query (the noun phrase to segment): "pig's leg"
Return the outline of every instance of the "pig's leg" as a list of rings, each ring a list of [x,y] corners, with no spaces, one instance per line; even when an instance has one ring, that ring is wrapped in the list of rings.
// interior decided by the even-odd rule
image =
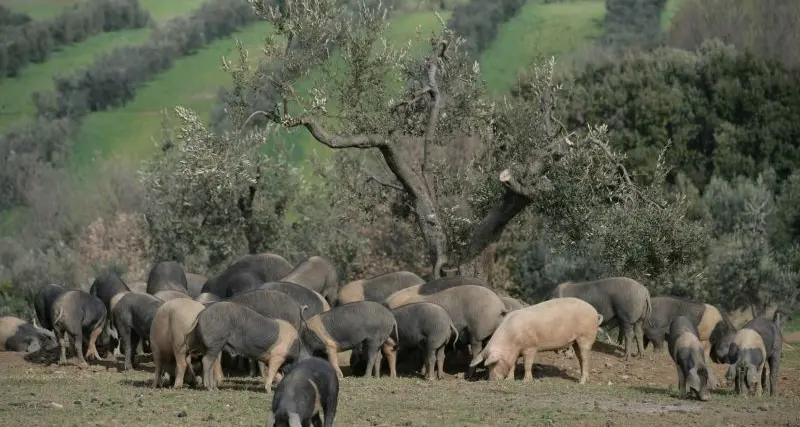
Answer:
[[[99,327],[91,331],[89,339],[88,348],[86,355],[87,358],[93,358],[96,360],[102,360],[98,353],[96,346],[96,341],[103,329],[105,325],[100,325]]]
[[[425,376],[426,380],[433,380],[435,375],[436,353],[436,349],[426,349],[426,359],[424,365],[426,369],[426,374]]]
[[[175,378],[173,388],[175,389],[179,389],[183,387],[184,377],[187,370],[187,365],[190,372],[192,371],[191,364],[187,362],[187,356],[179,354],[175,358]],[[192,373],[192,379],[194,376]]]
[[[397,352],[396,345],[393,339],[389,338],[382,346],[382,352],[388,363],[390,372],[390,378],[396,378],[397,374],[396,373],[397,356],[396,353]],[[429,369],[432,371],[433,369],[433,365],[432,363]]]
[[[627,361],[630,357],[632,352],[632,346],[634,339],[634,329],[632,324],[628,323],[622,323],[621,321],[622,326],[621,326],[624,330],[625,340],[624,344],[625,350],[625,355],[624,359]]]
[[[478,339],[472,338],[470,344],[470,350],[473,357],[481,352],[483,346],[482,341]],[[470,366],[464,378],[469,378],[473,377],[475,371],[475,367]]]
[[[203,372],[204,370],[203,381],[205,386],[207,390],[217,390],[217,386],[215,383],[214,378],[215,362],[220,354],[215,354],[208,352],[202,357]]]
[[[532,369],[534,363],[534,359],[537,353],[537,348],[527,349],[522,352],[523,356],[524,374],[523,382],[529,382],[533,381]]]
[[[582,340],[576,340],[573,346],[574,350],[579,361],[581,372],[581,376],[578,384],[585,384],[588,379],[591,350],[593,342],[586,341]]]
[[[343,379],[343,374],[339,366],[338,361],[338,349],[334,346],[328,346],[326,350],[327,350],[328,361],[336,371],[339,379]],[[365,375],[369,374],[368,370]]]
[[[446,344],[437,350],[436,360],[437,366],[437,375],[440,380],[444,378],[444,372],[443,368],[445,356],[445,350]]]
[[[637,357],[644,357],[644,347],[643,342],[644,344],[643,329],[643,320],[641,320],[634,325],[634,331],[637,344]]]
[[[265,388],[268,393],[271,389],[271,386],[274,379],[278,370],[285,361],[285,356],[272,353],[269,357],[267,365],[268,366],[267,373],[265,380]]]
[[[676,364],[676,368],[678,376],[678,392],[680,397],[685,397],[687,393],[686,386],[686,380],[682,369],[681,366],[680,366]]]

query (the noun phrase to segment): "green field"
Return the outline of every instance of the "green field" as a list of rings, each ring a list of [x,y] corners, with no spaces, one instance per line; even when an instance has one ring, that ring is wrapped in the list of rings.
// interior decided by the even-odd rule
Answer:
[[[153,152],[160,135],[161,116],[160,111],[164,109],[171,111],[177,104],[194,109],[202,119],[209,120],[219,87],[231,85],[230,76],[221,70],[220,61],[223,56],[234,59],[235,53],[235,38],[240,39],[249,52],[251,61],[258,61],[262,56],[260,52],[268,27],[266,23],[259,23],[239,32],[232,37],[217,41],[195,55],[176,61],[172,68],[159,76],[138,91],[135,100],[121,108],[92,114],[85,121],[75,143],[74,162],[77,167],[82,168],[91,163],[96,153],[107,155],[112,153],[127,157],[142,159]],[[393,21],[389,37],[397,44],[413,37],[417,26],[421,26],[423,33],[418,48],[425,48],[428,33],[440,24],[432,12],[420,12],[400,16]],[[304,151],[318,146],[304,130],[284,134],[288,143]],[[308,82],[300,82],[299,88],[309,88]],[[448,13],[443,15],[444,20],[450,17]],[[311,80],[316,76],[312,73]]]
[[[0,3],[16,11],[27,13],[34,19],[49,19],[59,14],[65,7],[83,2],[85,0],[0,0]],[[201,0],[138,0],[142,7],[149,11],[154,18],[161,20],[169,19],[175,16],[182,15],[193,9],[203,2]]]
[[[145,41],[150,33],[150,29],[137,29],[98,34],[80,43],[65,47],[59,51],[53,52],[44,63],[36,64],[29,64],[21,70],[20,75],[16,78],[0,80],[0,133],[11,126],[24,123],[33,117],[35,109],[32,99],[33,92],[44,92],[52,90],[54,76],[67,75],[76,70],[93,64],[96,54],[109,52],[115,48],[128,44],[139,44]],[[150,0],[141,0],[142,6],[147,9],[156,21],[164,22],[179,15],[187,14],[201,4],[204,0],[172,0],[168,1]],[[50,11],[76,1],[38,0],[2,0],[3,4],[8,4],[18,10],[19,5],[24,5],[34,11]]]
[[[573,2],[544,4],[539,2],[530,2],[522,8],[518,15],[500,27],[497,38],[481,56],[482,71],[489,91],[496,94],[506,94],[517,80],[518,72],[529,66],[535,61],[575,50],[599,35],[602,30],[602,21],[605,11],[604,1],[586,0]]]

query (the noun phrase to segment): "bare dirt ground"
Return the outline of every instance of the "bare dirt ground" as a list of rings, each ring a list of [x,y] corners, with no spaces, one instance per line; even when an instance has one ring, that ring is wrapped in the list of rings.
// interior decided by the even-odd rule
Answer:
[[[800,343],[793,343],[785,348],[778,381],[778,396],[738,398],[726,387],[716,390],[709,402],[680,399],[675,392],[677,378],[674,366],[666,353],[654,354],[649,348],[643,358],[624,362],[619,355],[619,350],[605,343],[597,342],[592,355],[590,381],[585,385],[576,384],[579,373],[577,360],[550,353],[542,353],[537,357],[534,382],[526,384],[521,381],[464,381],[459,374],[433,383],[411,376],[394,379],[347,377],[343,380],[335,426],[374,426],[631,426],[668,427],[694,425],[711,426],[800,426]],[[148,356],[139,356],[142,363],[136,372],[116,372],[118,366],[104,361],[83,370],[70,363],[64,366],[35,364],[25,361],[20,354],[0,352],[0,426],[126,426],[262,426],[267,418],[272,393],[265,391],[259,378],[227,377],[217,392],[188,388],[182,390],[152,389],[152,366]],[[714,365],[717,377],[723,380],[725,367]],[[521,379],[521,365],[516,376]]]

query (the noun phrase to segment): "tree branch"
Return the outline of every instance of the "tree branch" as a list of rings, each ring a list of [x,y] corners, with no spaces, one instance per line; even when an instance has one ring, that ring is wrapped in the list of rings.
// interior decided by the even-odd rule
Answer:
[[[624,165],[617,160],[606,143],[594,137],[589,136],[590,141],[602,149],[608,159],[614,163],[619,171],[623,180],[631,190],[634,193],[643,200],[660,209],[664,209],[663,205],[653,200],[643,193],[634,183],[630,175]]]
[[[307,118],[293,118],[284,120],[284,126],[288,128],[303,126],[312,134],[317,141],[333,149],[350,148],[371,148],[382,147],[387,145],[385,138],[379,135],[333,135],[329,133],[320,125],[315,120]]]
[[[429,58],[428,81],[428,92],[431,96],[431,102],[427,125],[424,136],[423,159],[421,167],[422,174],[425,179],[426,186],[430,185],[427,178],[427,172],[429,168],[430,152],[431,146],[434,142],[436,137],[436,130],[440,116],[441,104],[441,98],[437,78],[437,74],[439,70],[439,62],[444,61],[446,51],[448,44],[446,40],[440,40],[434,45],[435,54]]]
[[[507,169],[500,173],[500,180],[506,188],[502,199],[498,205],[489,210],[484,218],[478,225],[473,233],[469,243],[460,258],[459,264],[462,265],[470,261],[480,254],[488,245],[498,241],[509,222],[532,203],[533,199],[523,192],[517,181],[512,177],[511,172]]]
[[[366,179],[366,182],[373,181],[385,187],[401,191],[405,191],[405,188],[403,186],[390,182],[379,180],[376,176],[369,174]]]

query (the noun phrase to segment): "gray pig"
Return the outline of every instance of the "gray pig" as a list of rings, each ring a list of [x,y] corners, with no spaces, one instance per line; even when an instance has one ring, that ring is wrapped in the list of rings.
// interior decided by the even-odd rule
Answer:
[[[179,292],[188,295],[188,282],[183,267],[178,263],[174,261],[162,261],[152,267],[148,275],[147,282],[147,293],[153,295],[161,291],[169,290]]]
[[[287,260],[279,255],[271,253],[264,253],[245,256],[230,265],[218,275],[209,279],[202,287],[201,293],[212,293],[223,298],[258,288],[262,283],[276,281],[290,273],[294,267]]]
[[[130,370],[134,368],[135,356],[135,350],[140,341],[149,341],[152,322],[158,309],[165,303],[151,294],[130,293],[119,299],[112,312],[112,324],[116,330],[123,348],[125,356],[124,365],[124,370]]]
[[[467,285],[480,286],[489,288],[489,285],[483,280],[475,277],[467,276],[451,276],[449,277],[444,277],[430,281],[419,287],[418,293],[421,295],[431,295],[455,287]]]
[[[24,352],[26,353],[35,352],[50,343],[50,339],[33,325],[21,319],[11,316],[0,317],[0,351]]]
[[[339,382],[336,372],[328,361],[314,357],[309,357],[297,363],[278,385],[273,396],[270,415],[264,427],[310,427],[311,425],[319,427],[332,427],[338,405]]]
[[[34,300],[34,307],[36,315],[36,319],[42,328],[52,331],[53,329],[53,324],[51,316],[51,309],[53,304],[58,297],[66,291],[66,289],[59,285],[53,284],[48,284],[41,289]]]
[[[397,292],[388,298],[385,305],[391,309],[415,302],[430,302],[442,306],[448,313],[461,337],[469,337],[469,344],[470,350],[473,355],[480,353],[485,342],[489,340],[508,312],[499,296],[492,290],[482,286],[464,285],[449,288],[434,294],[426,295],[420,295],[419,287],[427,285],[414,286]],[[470,367],[467,373],[468,378],[474,373],[474,368]]]
[[[370,301],[360,301],[339,306],[309,318],[301,328],[300,335],[306,348],[315,355],[325,354],[339,377],[344,378],[338,363],[338,353],[357,348],[363,349],[368,359],[366,375],[380,376],[380,352],[382,351],[389,364],[391,378],[396,376],[397,323],[391,312],[381,304]]]
[[[290,323],[296,330],[300,330],[302,323],[300,304],[288,295],[281,292],[265,290],[260,289],[236,295],[225,300],[243,305],[251,308],[260,314],[268,318],[284,320]],[[255,361],[251,361],[251,366],[250,375],[255,376]]]
[[[401,271],[397,272],[387,273],[366,279],[357,280],[349,283],[343,286],[339,289],[338,304],[344,304],[359,301],[373,301],[382,303],[393,293],[408,287],[425,283],[425,280],[413,273],[408,271]]]
[[[224,300],[247,306],[251,308],[263,316],[273,319],[280,319],[288,322],[298,330],[302,327],[301,309],[301,305],[290,296],[282,292],[260,289],[245,293],[239,294]]]
[[[108,313],[113,312],[113,306],[122,294],[127,292],[131,292],[131,290],[117,274],[111,271],[107,271],[96,278],[90,287],[89,294],[98,298],[102,301],[105,306]]]
[[[652,310],[650,294],[647,288],[635,280],[624,277],[612,277],[588,282],[567,282],[559,284],[552,292],[551,298],[573,297],[581,299],[592,305],[604,318],[602,326],[612,323],[618,324],[625,338],[625,361],[631,356],[633,342],[635,337],[638,347],[637,356],[643,357],[643,325],[647,321]]]
[[[330,305],[334,304],[337,298],[339,289],[339,283],[338,274],[334,266],[327,260],[318,256],[313,256],[300,263],[288,274],[279,281],[294,283],[301,285],[313,290],[323,296]]]
[[[203,382],[208,390],[217,390],[213,373],[216,362],[224,349],[245,357],[259,360],[261,369],[265,379],[265,389],[269,391],[278,370],[284,362],[292,362],[300,356],[302,345],[298,337],[298,332],[287,321],[270,319],[259,314],[251,308],[228,301],[220,301],[210,305],[199,313],[186,338],[186,342],[198,343],[189,356],[202,352]],[[267,364],[267,369],[262,365]]]
[[[330,310],[330,306],[323,296],[316,292],[303,286],[294,283],[286,282],[271,282],[262,285],[260,289],[280,292],[289,296],[302,306],[307,307],[304,313],[304,318],[309,318],[317,314]]]
[[[686,396],[692,390],[701,401],[706,401],[710,398],[709,389],[709,371],[706,365],[706,360],[703,348],[697,335],[697,329],[689,318],[684,316],[677,316],[670,324],[668,347],[670,355],[676,366],[678,377],[678,390],[681,396]]]
[[[427,380],[433,380],[435,367],[438,379],[443,379],[444,373],[445,347],[452,337],[454,344],[458,339],[458,332],[449,315],[445,309],[438,305],[426,302],[420,302],[402,306],[393,310],[392,313],[397,323],[399,341],[398,347],[404,349],[417,348],[425,352],[424,374]]]
[[[68,343],[68,335],[72,337],[80,366],[87,366],[83,351],[83,342],[85,335],[89,335],[86,357],[100,358],[97,348],[97,340],[105,341],[101,335],[107,335],[105,328],[107,321],[107,312],[103,303],[99,298],[82,291],[73,290],[62,293],[54,302],[51,308],[51,316],[53,320],[54,332],[60,344],[61,349],[59,364],[66,364],[66,347]]]
[[[202,293],[203,285],[207,282],[208,278],[202,275],[187,272],[185,273],[187,281],[187,289],[189,294],[192,298],[196,298]]]
[[[750,390],[755,390],[756,395],[760,396],[763,390],[768,388],[771,396],[776,394],[776,381],[781,357],[783,340],[780,328],[780,314],[776,313],[774,320],[763,317],[754,318],[735,334],[733,341],[729,347],[728,359],[731,363],[727,375],[729,381],[735,381],[735,389],[739,394],[744,395]],[[766,368],[767,364],[769,368],[769,383],[767,383]]]

